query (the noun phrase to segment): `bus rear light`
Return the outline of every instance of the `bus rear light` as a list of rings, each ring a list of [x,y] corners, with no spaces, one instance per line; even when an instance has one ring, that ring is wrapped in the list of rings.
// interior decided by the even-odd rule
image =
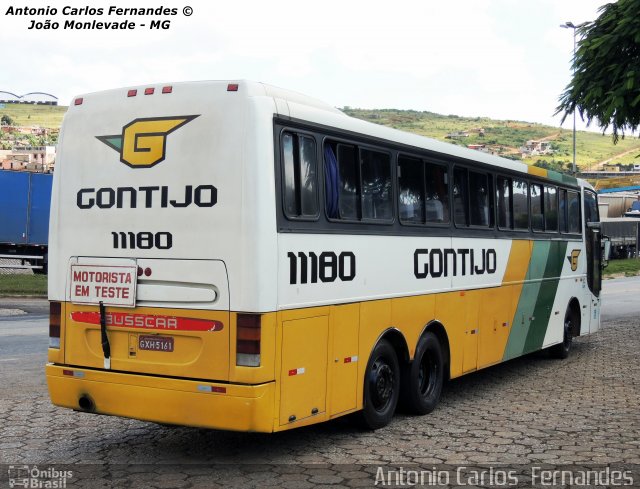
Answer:
[[[50,302],[50,311],[49,334],[49,348],[60,348],[61,322],[61,306],[60,302]]]
[[[140,277],[143,275],[144,271],[142,268],[143,267],[138,266],[137,269],[137,276]]]
[[[144,274],[147,278],[148,277],[152,275],[152,271],[151,268],[147,267],[144,270]]]
[[[238,84],[228,84],[227,89],[227,91],[234,91],[232,92],[238,91]]]
[[[150,95],[154,94],[155,89],[153,88],[147,88],[144,90],[144,94],[146,95]]]
[[[137,95],[137,89],[130,89],[132,90],[128,90],[127,96],[129,97],[133,97]]]
[[[236,325],[237,338],[236,343],[236,365],[241,366],[257,367],[260,366],[261,328],[261,316],[258,314],[238,314]]]
[[[80,98],[76,98],[74,102],[74,105],[81,105],[83,103],[83,99],[81,96]]]
[[[172,93],[172,86],[166,86],[162,88],[162,92],[163,94]]]

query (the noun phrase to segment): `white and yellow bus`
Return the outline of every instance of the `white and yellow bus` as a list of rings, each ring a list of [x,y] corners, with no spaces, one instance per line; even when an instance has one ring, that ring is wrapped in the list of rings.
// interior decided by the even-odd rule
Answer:
[[[588,184],[575,178],[354,119],[315,99],[258,83],[241,81],[180,83],[126,88],[79,96],[73,100],[63,122],[52,198],[49,259],[50,343],[46,373],[52,403],[72,409],[171,424],[273,433],[357,412],[368,428],[387,425],[400,401],[416,414],[435,409],[444,381],[547,347],[560,358],[568,355],[573,337],[598,331],[600,316],[601,252],[596,195]]]

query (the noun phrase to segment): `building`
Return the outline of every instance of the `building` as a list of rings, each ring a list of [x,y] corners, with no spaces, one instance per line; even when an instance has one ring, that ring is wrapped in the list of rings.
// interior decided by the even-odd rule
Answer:
[[[49,173],[53,172],[55,166],[56,146],[40,146],[38,147],[28,147],[16,148],[10,151],[3,151],[0,155],[4,154],[4,158],[1,161],[1,169],[28,171]]]
[[[528,140],[520,149],[523,158],[530,156],[535,156],[542,155],[553,154],[554,151],[551,146],[552,142],[551,141],[535,140]]]

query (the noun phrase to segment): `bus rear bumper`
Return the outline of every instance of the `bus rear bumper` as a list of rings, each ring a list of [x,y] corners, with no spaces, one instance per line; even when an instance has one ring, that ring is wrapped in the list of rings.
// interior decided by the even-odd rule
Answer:
[[[50,397],[53,405],[100,414],[119,416],[160,423],[239,431],[273,432],[275,382],[256,385],[240,385],[157,377],[47,364],[46,375]],[[84,409],[79,405],[82,397]]]

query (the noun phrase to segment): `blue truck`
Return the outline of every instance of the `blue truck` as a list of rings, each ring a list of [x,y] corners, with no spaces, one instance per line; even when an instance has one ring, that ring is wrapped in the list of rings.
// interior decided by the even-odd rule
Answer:
[[[40,257],[25,260],[33,266],[36,273],[46,273],[47,265],[47,255],[49,216],[53,175],[49,174],[4,170],[0,170],[0,254],[5,255]]]

